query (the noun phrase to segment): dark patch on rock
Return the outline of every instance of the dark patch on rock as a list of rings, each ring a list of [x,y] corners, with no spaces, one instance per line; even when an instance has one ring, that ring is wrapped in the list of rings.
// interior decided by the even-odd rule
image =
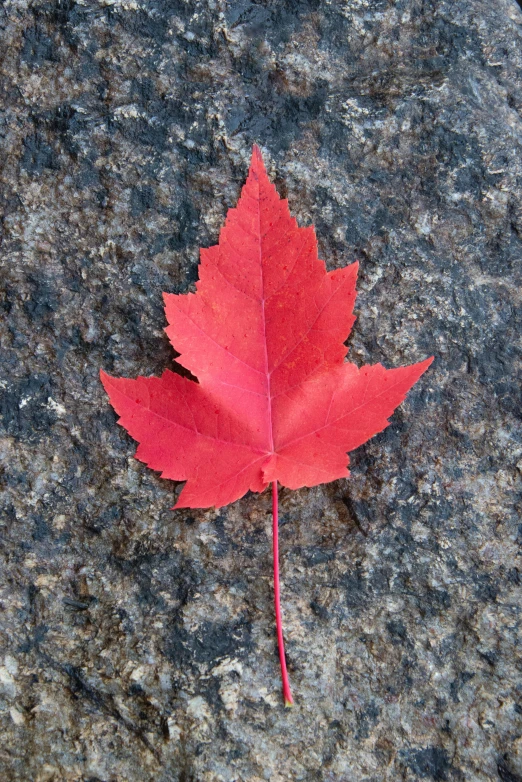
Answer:
[[[520,774],[516,773],[512,770],[510,761],[508,757],[503,757],[498,763],[497,769],[499,778],[504,782],[521,782],[522,778]]]
[[[41,24],[37,23],[23,31],[23,36],[24,42],[20,54],[22,60],[31,66],[38,66],[46,62],[56,62],[58,58],[55,42],[49,37]]]
[[[189,665],[202,664],[211,664],[212,668],[226,657],[240,659],[244,658],[253,647],[251,639],[251,622],[245,619],[241,619],[237,622],[225,624],[205,622],[193,632],[189,633],[186,629],[179,624],[174,625],[170,631],[165,647],[167,657],[177,663],[184,662]]]
[[[57,419],[56,413],[50,405],[49,400],[52,396],[54,385],[50,376],[45,374],[36,374],[10,383],[0,393],[0,415],[4,429],[9,434],[29,442],[37,442],[42,436],[47,435]]]
[[[414,749],[403,752],[402,757],[408,768],[420,777],[436,780],[444,780],[448,779],[448,773],[452,770],[447,753],[444,749],[437,747],[427,747],[422,749]]]
[[[25,137],[23,143],[24,153],[20,160],[20,167],[32,176],[37,176],[43,173],[46,168],[54,172],[60,168],[58,156],[53,148],[47,142],[40,132],[35,132]]]
[[[133,216],[138,216],[143,212],[153,207],[155,198],[154,197],[154,190],[148,185],[141,187],[136,187],[132,189],[130,202],[131,206],[131,212]]]

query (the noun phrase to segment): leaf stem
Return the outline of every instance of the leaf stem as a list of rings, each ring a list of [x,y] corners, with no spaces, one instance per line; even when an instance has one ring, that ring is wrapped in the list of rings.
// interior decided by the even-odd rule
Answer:
[[[280,601],[279,559],[278,520],[278,486],[277,481],[272,481],[272,488],[273,535],[273,561],[274,583],[274,598],[278,648],[281,671],[283,695],[286,707],[292,706],[293,702],[287,670],[284,645]]]

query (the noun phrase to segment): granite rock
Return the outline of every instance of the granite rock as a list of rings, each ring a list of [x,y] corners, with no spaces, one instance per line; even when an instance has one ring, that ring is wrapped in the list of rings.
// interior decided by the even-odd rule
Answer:
[[[522,13],[511,0],[185,0],[10,0],[0,10],[2,104],[1,131],[1,466],[0,776],[3,782],[305,782],[522,781],[521,584],[520,272],[522,251]],[[270,548],[270,495],[251,495],[221,510],[171,511],[176,487],[133,459],[134,443],[116,423],[97,376],[100,366],[117,375],[158,374],[174,357],[165,335],[161,291],[189,292],[197,278],[198,248],[215,243],[227,209],[234,205],[245,177],[252,143],[260,143],[270,175],[302,226],[314,222],[328,269],[361,261],[356,325],[350,340],[351,360],[395,366],[435,355],[435,362],[383,433],[353,454],[351,479],[281,495],[282,590],[289,665],[296,701],[293,710],[282,709],[273,617]]]

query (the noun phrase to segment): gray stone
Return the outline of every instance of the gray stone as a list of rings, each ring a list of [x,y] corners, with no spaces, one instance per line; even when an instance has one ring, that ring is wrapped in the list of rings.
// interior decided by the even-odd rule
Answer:
[[[522,779],[521,588],[520,268],[522,256],[522,14],[510,0],[242,0],[12,1],[1,8],[2,159],[1,348],[2,481],[1,550],[0,769],[2,782],[250,782],[296,780],[338,782]],[[269,493],[249,496],[222,510],[170,511],[177,488],[133,459],[134,443],[116,423],[98,378],[99,367],[118,375],[157,374],[174,358],[165,336],[161,291],[189,292],[197,278],[198,248],[215,243],[227,210],[236,203],[254,140],[260,144],[271,176],[302,225],[314,223],[328,269],[361,260],[356,324],[350,342],[352,360],[397,366],[435,354],[435,361],[384,432],[352,455],[352,479],[301,491],[281,490],[282,593],[290,672],[296,700],[293,711],[282,708],[272,606]]]

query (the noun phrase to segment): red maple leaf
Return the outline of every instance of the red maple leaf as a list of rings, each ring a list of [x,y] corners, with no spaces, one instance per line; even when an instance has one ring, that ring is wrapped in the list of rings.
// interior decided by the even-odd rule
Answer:
[[[266,175],[260,151],[255,145],[247,180],[236,208],[229,211],[217,245],[202,250],[196,292],[185,295],[164,294],[169,340],[180,354],[176,361],[198,378],[199,384],[166,369],[161,377],[114,378],[101,371],[101,379],[124,428],[140,443],[135,456],[166,478],[186,482],[175,507],[220,507],[235,501],[249,490],[261,493],[271,482],[273,489],[276,613],[285,702],[292,703],[286,672],[280,616],[277,535],[277,481],[291,490],[348,477],[348,453],[388,426],[390,416],[433,359],[388,371],[380,364],[358,367],[345,361],[347,349],[344,343],[355,319],[352,313],[358,263],[328,273],[318,256],[314,227],[300,228]]]

